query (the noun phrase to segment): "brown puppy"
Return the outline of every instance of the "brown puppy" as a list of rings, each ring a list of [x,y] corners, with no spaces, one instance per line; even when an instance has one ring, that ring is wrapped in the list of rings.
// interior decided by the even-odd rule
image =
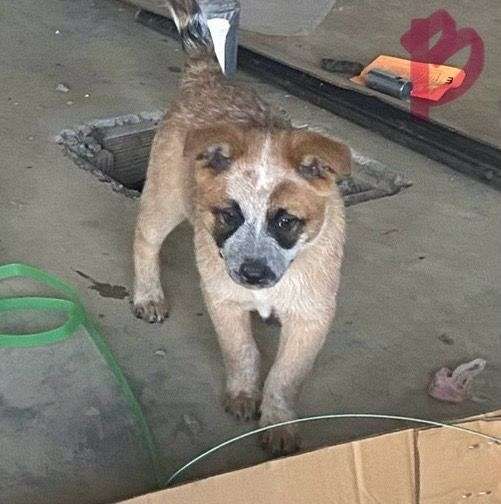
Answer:
[[[336,186],[336,179],[350,173],[350,151],[346,146],[316,133],[295,129],[252,92],[238,87],[225,79],[214,59],[212,43],[203,17],[195,0],[178,0],[170,2],[188,58],[181,84],[180,96],[172,105],[154,140],[136,231],[134,247],[135,273],[134,310],[137,316],[151,322],[161,322],[169,312],[160,281],[159,252],[165,237],[184,219],[189,219],[194,228],[196,257],[207,307],[217,332],[227,374],[227,410],[238,418],[251,419],[260,414],[260,425],[264,426],[296,418],[293,407],[299,387],[323,344],[335,311],[344,238],[344,207]],[[278,356],[260,392],[259,354],[251,333],[250,314],[255,309],[265,319],[272,314],[280,319],[282,326]],[[261,441],[272,454],[290,453],[298,448],[296,428],[289,426],[267,431]]]

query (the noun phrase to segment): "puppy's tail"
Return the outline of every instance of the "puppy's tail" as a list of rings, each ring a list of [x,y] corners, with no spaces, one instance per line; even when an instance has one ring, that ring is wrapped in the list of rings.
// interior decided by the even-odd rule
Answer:
[[[183,47],[189,59],[198,60],[204,60],[213,59],[214,55],[214,49],[212,40],[206,20],[201,10],[197,0],[169,0],[168,2],[171,13],[180,35]]]

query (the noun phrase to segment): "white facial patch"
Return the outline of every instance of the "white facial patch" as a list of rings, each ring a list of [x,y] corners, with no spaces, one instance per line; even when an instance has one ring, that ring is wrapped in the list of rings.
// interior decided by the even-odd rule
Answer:
[[[265,226],[269,199],[274,189],[281,179],[281,174],[277,168],[270,166],[271,142],[270,137],[268,134],[263,142],[261,152],[259,157],[254,165],[249,167],[243,173],[238,171],[228,179],[228,194],[231,199],[237,201],[247,222],[252,223],[256,231],[256,236],[259,236]]]
[[[276,177],[274,177],[269,165],[269,161],[271,150],[271,144],[270,137],[271,136],[267,135],[264,142],[260,157],[259,162],[256,168],[257,175],[256,186],[257,191],[263,190],[268,191],[273,188],[276,181]]]

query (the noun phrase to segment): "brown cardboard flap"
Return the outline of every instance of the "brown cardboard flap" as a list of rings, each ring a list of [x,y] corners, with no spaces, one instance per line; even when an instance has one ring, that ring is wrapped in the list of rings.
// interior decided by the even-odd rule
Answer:
[[[480,504],[501,504],[501,446],[492,441],[465,433],[442,428],[422,431],[418,432],[418,448],[420,472],[420,504],[450,504],[474,502]],[[467,422],[463,426],[496,437],[501,437],[501,420],[496,421],[490,420]]]
[[[249,468],[221,475],[127,501],[128,504],[281,504],[321,504],[334,502],[338,504],[396,503],[413,502],[414,480],[413,431],[409,430],[327,448],[297,456],[272,461]]]
[[[501,504],[501,445],[475,435],[444,428],[434,428],[425,430],[405,430],[330,447],[292,457],[267,462],[259,465],[128,500],[121,504],[367,504]],[[467,422],[463,426],[501,439],[501,419],[498,412],[481,419]]]

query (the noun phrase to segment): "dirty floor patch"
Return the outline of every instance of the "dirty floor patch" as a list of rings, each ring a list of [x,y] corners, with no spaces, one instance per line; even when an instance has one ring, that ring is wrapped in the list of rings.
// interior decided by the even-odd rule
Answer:
[[[89,288],[98,292],[101,297],[110,298],[121,300],[129,297],[129,293],[124,286],[116,285],[112,285],[108,283],[103,283],[98,281],[94,279],[88,275],[78,270],[75,270],[76,273],[83,278],[90,281],[92,284]]]
[[[152,142],[156,130],[162,118],[161,112],[145,112],[138,115],[129,115],[93,121],[73,129],[63,130],[56,139],[79,166],[92,172],[105,182],[111,183],[113,189],[133,197],[138,197],[143,186]],[[347,206],[395,194],[412,184],[400,175],[377,161],[353,152],[353,176],[338,185]]]

